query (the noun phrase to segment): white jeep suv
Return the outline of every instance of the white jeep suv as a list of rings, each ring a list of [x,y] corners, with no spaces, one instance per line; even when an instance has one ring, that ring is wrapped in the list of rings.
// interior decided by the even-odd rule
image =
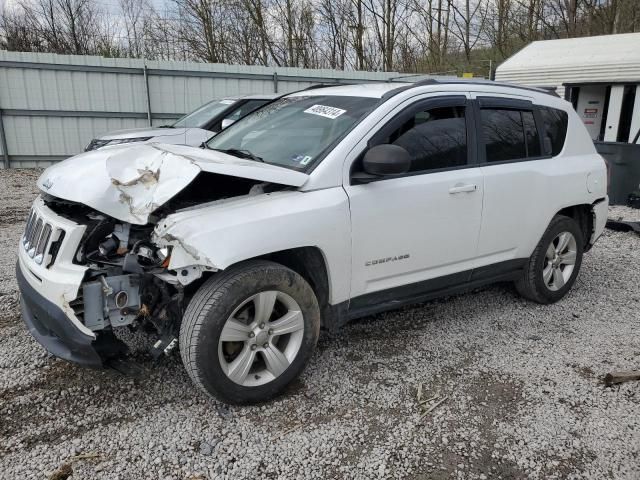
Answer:
[[[24,319],[34,337],[54,355],[89,366],[107,366],[126,349],[118,338],[120,327],[140,325],[154,328],[159,336],[151,351],[167,354],[178,345],[188,374],[201,389],[230,404],[269,400],[300,374],[311,357],[321,327],[334,330],[354,318],[499,281],[514,281],[520,294],[539,303],[553,303],[566,295],[578,275],[583,255],[603,232],[608,206],[606,166],[570,104],[544,91],[488,82],[428,81],[402,86],[395,84],[357,85],[310,89],[290,94],[243,118],[209,141],[207,150],[159,143],[117,147],[84,153],[48,168],[37,182],[42,192],[33,205],[19,249],[18,278]]]

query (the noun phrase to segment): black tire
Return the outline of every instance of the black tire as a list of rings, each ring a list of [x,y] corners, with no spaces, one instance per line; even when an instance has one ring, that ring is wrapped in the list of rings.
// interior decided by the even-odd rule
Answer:
[[[320,311],[316,297],[310,285],[296,272],[274,262],[259,260],[239,264],[213,276],[200,287],[188,305],[180,328],[179,343],[182,360],[192,381],[206,393],[228,404],[249,404],[267,401],[281,393],[302,371],[311,357],[318,339],[320,327]],[[218,346],[222,330],[228,318],[243,301],[258,293],[272,290],[279,291],[288,295],[298,303],[304,319],[304,331],[300,348],[296,356],[285,371],[268,383],[257,386],[246,386],[233,382],[224,371],[218,355]]]
[[[584,248],[584,239],[582,231],[577,222],[572,218],[556,214],[539,242],[525,267],[522,277],[515,282],[516,289],[523,297],[541,304],[551,304],[563,298],[572,287],[580,270]],[[569,232],[574,236],[576,243],[576,250],[575,261],[570,278],[565,282],[563,287],[553,291],[548,287],[543,278],[543,272],[546,262],[546,251],[557,236],[564,232]]]

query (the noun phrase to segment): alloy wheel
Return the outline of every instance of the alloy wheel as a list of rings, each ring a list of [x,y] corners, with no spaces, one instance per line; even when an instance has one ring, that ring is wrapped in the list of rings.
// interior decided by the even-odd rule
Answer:
[[[223,370],[229,379],[240,385],[249,387],[263,385],[275,379],[285,372],[296,357],[302,344],[304,333],[304,319],[300,306],[291,296],[279,291],[264,291],[252,296],[241,302],[224,324],[220,337],[218,348],[218,356]]]
[[[552,291],[560,290],[569,281],[574,270],[577,254],[577,245],[575,237],[572,233],[566,231],[560,233],[555,237],[546,250],[542,274],[544,282],[548,289]]]

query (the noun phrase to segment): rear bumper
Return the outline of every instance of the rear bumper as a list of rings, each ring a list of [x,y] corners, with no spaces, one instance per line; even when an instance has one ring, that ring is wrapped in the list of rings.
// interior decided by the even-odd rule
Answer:
[[[594,217],[593,220],[593,232],[591,237],[589,241],[589,245],[593,245],[603,232],[606,224],[608,215],[609,199],[610,198],[606,197],[599,201],[594,203],[592,207]]]
[[[23,274],[19,262],[16,267],[16,276],[21,295],[20,301],[22,317],[32,336],[51,353],[60,358],[89,367],[100,368],[104,365],[94,346],[95,338],[80,331],[60,307],[49,301],[32,287]]]

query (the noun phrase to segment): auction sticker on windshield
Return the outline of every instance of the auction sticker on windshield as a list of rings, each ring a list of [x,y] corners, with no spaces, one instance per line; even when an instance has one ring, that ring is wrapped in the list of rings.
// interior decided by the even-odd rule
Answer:
[[[346,112],[346,110],[340,109],[335,107],[320,105],[314,105],[303,111],[304,113],[308,113],[321,116],[332,119],[334,119],[338,117]]]

